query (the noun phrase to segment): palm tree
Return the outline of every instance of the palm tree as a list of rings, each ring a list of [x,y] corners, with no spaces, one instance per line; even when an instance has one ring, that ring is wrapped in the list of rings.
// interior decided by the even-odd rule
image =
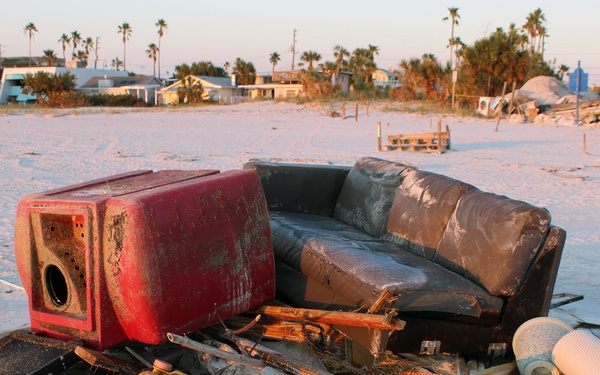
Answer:
[[[224,64],[224,68],[227,74],[229,74],[229,69],[231,65],[227,60]]]
[[[159,53],[159,50],[157,46],[153,43],[151,43],[146,51],[148,58],[152,59],[153,61],[154,72],[154,76],[156,76],[156,71],[157,57]]]
[[[164,34],[164,30],[168,30],[168,26],[164,19],[159,19],[155,24],[156,27],[158,27],[159,40],[158,49],[157,47],[158,55],[158,76],[160,79],[161,73],[160,65],[161,47],[161,41]]]
[[[25,33],[28,33],[29,35],[29,67],[31,67],[31,44],[34,32],[38,32],[38,31],[36,27],[33,23],[29,22],[24,28]]]
[[[345,62],[345,57],[349,57],[350,55],[349,51],[340,45],[336,45],[334,48],[334,56],[336,59],[336,68],[335,73],[338,77],[341,69],[341,67]]]
[[[83,46],[85,51],[86,59],[89,58],[90,51],[94,48],[94,42],[92,38],[91,37],[87,37],[83,42]]]
[[[52,67],[56,63],[58,59],[54,51],[50,49],[48,49],[43,51],[44,55],[42,58],[42,63],[49,67]]]
[[[450,68],[452,71],[453,61],[453,48],[455,44],[454,31],[454,29],[455,25],[459,25],[458,19],[460,19],[460,15],[458,13],[458,8],[454,7],[450,7],[452,8],[448,8],[450,15],[449,17],[445,17],[441,20],[444,20],[442,21],[451,20],[451,34],[449,46],[450,48]]]
[[[279,52],[273,52],[270,56],[269,61],[271,62],[272,66],[272,78],[274,75],[274,71],[275,67],[277,64],[277,62],[281,60],[280,55],[277,53]]]
[[[117,56],[116,58],[112,60],[112,66],[118,71],[120,70],[120,66],[124,65],[123,64],[123,62],[119,60],[119,59]]]
[[[123,67],[125,71],[126,69],[126,43],[130,36],[132,32],[132,28],[131,27],[127,22],[122,23],[124,24],[118,26],[118,34],[122,34],[123,38],[124,48],[124,54]]]
[[[76,56],[75,51],[77,47],[82,40],[82,38],[80,34],[75,30],[76,31],[71,32],[71,37],[73,50],[72,54],[75,59]]]
[[[83,66],[86,67],[87,67],[88,61],[88,55],[85,51],[81,50],[78,50],[76,54],[74,54],[74,59],[78,60],[83,62]]]
[[[308,70],[313,70],[313,62],[317,62],[321,60],[321,55],[318,53],[314,51],[306,51],[304,52],[303,52],[300,58],[303,61],[308,63]]]
[[[562,82],[565,73],[568,73],[570,68],[564,64],[561,64],[558,69],[559,71],[558,76],[559,74],[559,78]]]
[[[539,36],[541,38],[547,31],[544,26],[542,22],[546,21],[545,16],[541,8],[537,8],[527,16],[526,21],[522,28],[530,37],[530,42],[531,52],[535,51],[536,47],[536,40]],[[541,41],[542,40],[537,41],[539,51]]]
[[[66,45],[69,45],[71,41],[71,38],[67,35],[63,33],[58,41],[58,42],[62,44],[63,54],[63,58],[65,66],[66,64]]]
[[[353,73],[353,80],[356,88],[360,88],[366,83],[370,82],[370,78],[372,74],[377,68],[374,62],[373,54],[372,50],[364,48],[358,48],[353,51],[352,56],[349,61],[349,67]]]
[[[236,74],[236,79],[238,84],[241,85],[254,84],[255,79],[256,75],[256,71],[254,65],[250,62],[245,61],[238,57],[235,62],[233,68],[233,73]]]

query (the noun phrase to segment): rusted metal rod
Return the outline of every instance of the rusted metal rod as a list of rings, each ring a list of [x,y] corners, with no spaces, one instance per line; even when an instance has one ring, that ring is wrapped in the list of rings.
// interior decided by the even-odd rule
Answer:
[[[174,343],[193,350],[211,355],[228,360],[237,362],[259,369],[265,368],[267,366],[264,361],[250,357],[246,357],[236,353],[232,353],[221,350],[192,340],[186,337],[177,335],[172,333],[167,333],[168,340]]]

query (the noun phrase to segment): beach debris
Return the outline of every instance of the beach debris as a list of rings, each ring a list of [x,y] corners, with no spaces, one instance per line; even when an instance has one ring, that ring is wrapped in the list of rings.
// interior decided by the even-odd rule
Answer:
[[[98,368],[103,369],[123,375],[135,375],[140,373],[144,369],[133,364],[110,355],[106,354],[81,346],[77,346],[74,353],[94,368]]]
[[[502,111],[508,116],[519,115],[517,118],[539,123],[571,124],[575,121],[577,95],[569,91],[568,85],[554,77],[544,76],[538,76],[529,80],[519,89],[507,94],[503,97],[480,97],[476,112],[487,117],[501,116]],[[580,93],[579,119],[581,124],[591,124],[600,122],[600,95],[592,90]]]
[[[433,152],[442,153],[446,150],[450,150],[451,148],[450,130],[447,124],[445,133],[441,131],[441,120],[438,120],[438,132],[398,134],[392,135],[388,135],[388,144],[384,146],[385,150],[417,151],[426,152]]]
[[[396,331],[404,329],[406,323],[398,318],[395,313],[384,315],[368,314],[349,312],[322,310],[263,305],[251,311],[276,318],[283,319],[346,326],[359,327],[373,329]]]

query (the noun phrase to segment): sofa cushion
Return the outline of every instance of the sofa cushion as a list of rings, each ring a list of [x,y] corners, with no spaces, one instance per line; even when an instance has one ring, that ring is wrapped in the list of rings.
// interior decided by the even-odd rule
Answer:
[[[473,190],[462,195],[441,239],[433,260],[438,263],[476,282],[486,288],[493,295],[508,297],[514,295],[523,280],[534,258],[542,245],[549,228],[551,218],[547,210],[535,207],[527,203],[490,193]]]
[[[432,259],[442,235],[459,199],[465,191],[476,188],[467,184],[448,177],[420,170],[412,170],[407,173],[402,183],[397,189],[387,225],[387,232],[383,238],[428,259]]]
[[[499,314],[503,303],[502,299],[493,296],[471,281],[432,262],[407,251],[403,251],[395,245],[372,237],[357,229],[331,218],[315,215],[285,212],[271,212],[271,234],[276,259],[301,272],[314,281],[329,288],[359,306],[370,306],[384,290],[388,289],[399,297],[393,306],[401,312],[416,311],[478,317],[485,311],[492,314]],[[285,294],[285,275],[277,275],[279,292]]]
[[[375,237],[381,236],[385,231],[390,209],[392,205],[396,189],[400,184],[408,167],[402,164],[369,157],[365,157],[358,160],[347,176],[336,204],[333,217],[345,223],[353,226]]]

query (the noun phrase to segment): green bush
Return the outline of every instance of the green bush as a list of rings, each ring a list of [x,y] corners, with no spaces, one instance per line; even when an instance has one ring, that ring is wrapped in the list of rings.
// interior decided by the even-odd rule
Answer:
[[[93,106],[123,107],[140,107],[147,106],[147,103],[143,99],[132,96],[133,95],[123,94],[116,95],[110,94],[94,94],[86,97],[86,105]]]

